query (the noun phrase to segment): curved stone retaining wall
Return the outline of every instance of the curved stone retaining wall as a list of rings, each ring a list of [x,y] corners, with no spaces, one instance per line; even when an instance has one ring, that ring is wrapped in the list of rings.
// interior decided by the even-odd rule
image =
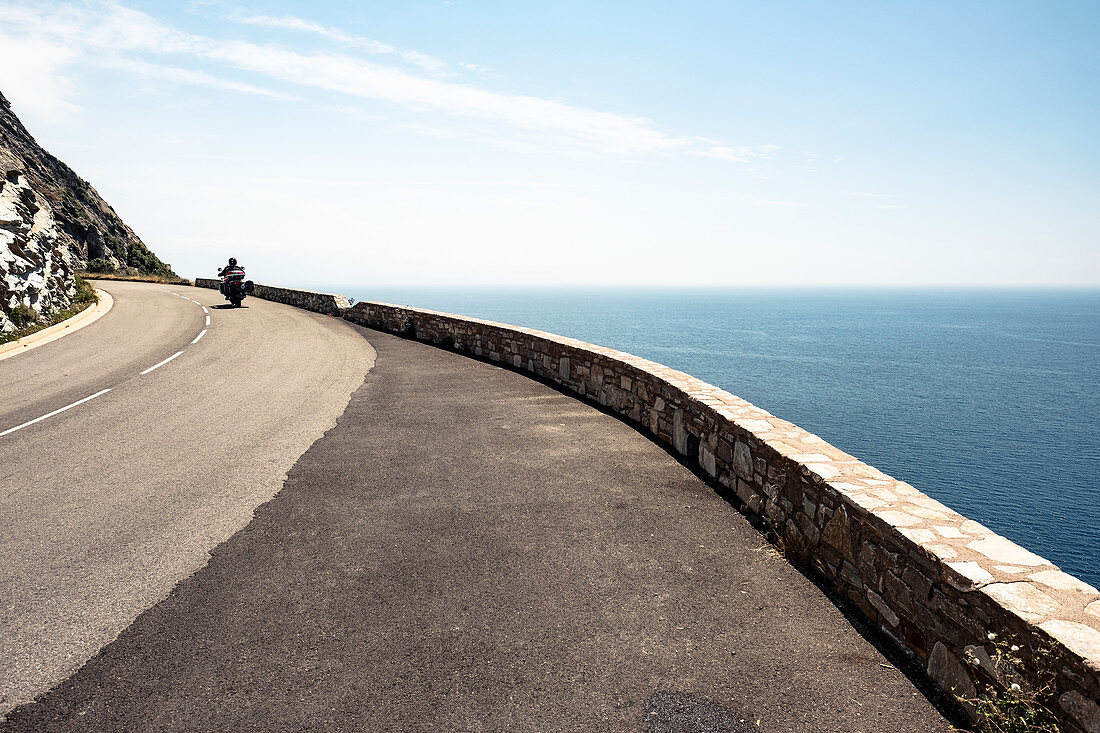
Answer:
[[[364,301],[345,311],[345,318],[365,326],[397,333],[526,371],[598,403],[637,424],[692,462],[742,501],[746,512],[758,516],[774,530],[787,550],[814,566],[830,584],[909,654],[917,657],[940,687],[971,697],[977,686],[1000,676],[994,642],[1017,646],[1024,677],[1041,681],[1047,669],[1056,682],[1057,708],[1065,731],[1100,732],[1100,592],[1055,565],[802,429],[720,389],[681,372],[626,353],[543,332],[459,316]]]
[[[321,293],[266,285],[256,284],[253,296],[298,307],[316,312],[331,315],[341,315],[350,305],[349,299],[342,295]],[[220,281],[216,279],[206,278],[195,278],[195,285],[199,287],[218,289]]]

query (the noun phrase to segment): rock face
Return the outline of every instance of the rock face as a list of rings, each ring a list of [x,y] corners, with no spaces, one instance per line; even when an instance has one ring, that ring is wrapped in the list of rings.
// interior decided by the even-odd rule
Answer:
[[[170,267],[157,258],[88,183],[74,173],[68,166],[40,147],[13,112],[7,99],[0,92],[0,178],[3,188],[3,200],[0,207],[0,331],[12,330],[12,310],[21,305],[45,314],[68,305],[73,294],[73,272],[95,259],[99,265],[126,273],[175,276]]]
[[[19,324],[13,320],[15,311],[22,306],[40,313],[50,313],[67,307],[75,294],[73,271],[75,258],[67,248],[59,245],[58,227],[50,209],[17,171],[9,171],[0,181],[0,332],[13,331]]]

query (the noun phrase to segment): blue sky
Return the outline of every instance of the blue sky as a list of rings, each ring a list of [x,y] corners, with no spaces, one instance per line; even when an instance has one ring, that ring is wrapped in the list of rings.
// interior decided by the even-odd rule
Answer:
[[[151,247],[185,276],[208,274],[230,253],[244,261],[257,280],[290,284],[887,285],[1100,285],[1100,84],[1100,7],[1093,3],[653,3],[641,2],[171,3],[5,2],[0,3],[0,88],[41,143],[88,178]]]

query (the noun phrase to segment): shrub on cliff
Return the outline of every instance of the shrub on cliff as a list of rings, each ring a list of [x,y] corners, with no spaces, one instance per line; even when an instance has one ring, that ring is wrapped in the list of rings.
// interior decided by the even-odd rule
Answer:
[[[8,312],[8,316],[17,329],[21,329],[27,326],[34,324],[38,318],[38,312],[32,308],[23,304],[18,304]]]
[[[96,273],[114,273],[116,270],[115,266],[108,260],[104,258],[96,258],[88,261],[86,270],[89,272]]]

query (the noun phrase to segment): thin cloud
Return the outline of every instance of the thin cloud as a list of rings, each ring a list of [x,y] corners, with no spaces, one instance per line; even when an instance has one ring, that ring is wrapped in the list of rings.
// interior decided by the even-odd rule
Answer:
[[[314,34],[342,45],[358,48],[374,55],[394,55],[411,64],[433,73],[444,73],[448,71],[447,63],[435,57],[413,50],[400,50],[391,45],[370,38],[349,34],[340,29],[324,25],[293,16],[242,15],[234,14],[227,17],[230,21],[242,24],[270,28],[292,30]]]
[[[493,137],[514,138],[525,146],[535,142],[558,149],[561,145],[626,155],[688,155],[735,163],[774,154],[775,146],[755,147],[733,146],[712,139],[671,135],[646,118],[568,105],[564,102],[531,96],[502,93],[429,76],[344,53],[289,50],[284,47],[241,40],[213,38],[177,30],[142,12],[110,2],[79,6],[67,5],[45,10],[35,6],[0,6],[0,21],[10,31],[20,31],[72,49],[74,61],[91,61],[108,57],[123,70],[178,83],[189,83],[284,99],[294,95],[224,78],[224,71],[243,72],[303,88],[360,98],[399,107],[419,115],[424,124],[432,126],[434,113],[477,126],[489,126]],[[250,24],[289,28],[314,33],[339,43],[359,43],[362,48],[388,49],[388,45],[346,34],[341,31],[290,16],[279,18],[255,15],[247,17]],[[148,56],[181,56],[221,65],[222,77],[151,62]],[[484,128],[473,134],[478,138],[486,134]]]
[[[301,101],[300,97],[245,83],[224,79],[199,71],[176,67],[171,67],[130,59],[104,57],[91,60],[88,62],[99,67],[131,72],[148,78],[157,79],[179,84],[186,84],[261,96],[278,101]]]

